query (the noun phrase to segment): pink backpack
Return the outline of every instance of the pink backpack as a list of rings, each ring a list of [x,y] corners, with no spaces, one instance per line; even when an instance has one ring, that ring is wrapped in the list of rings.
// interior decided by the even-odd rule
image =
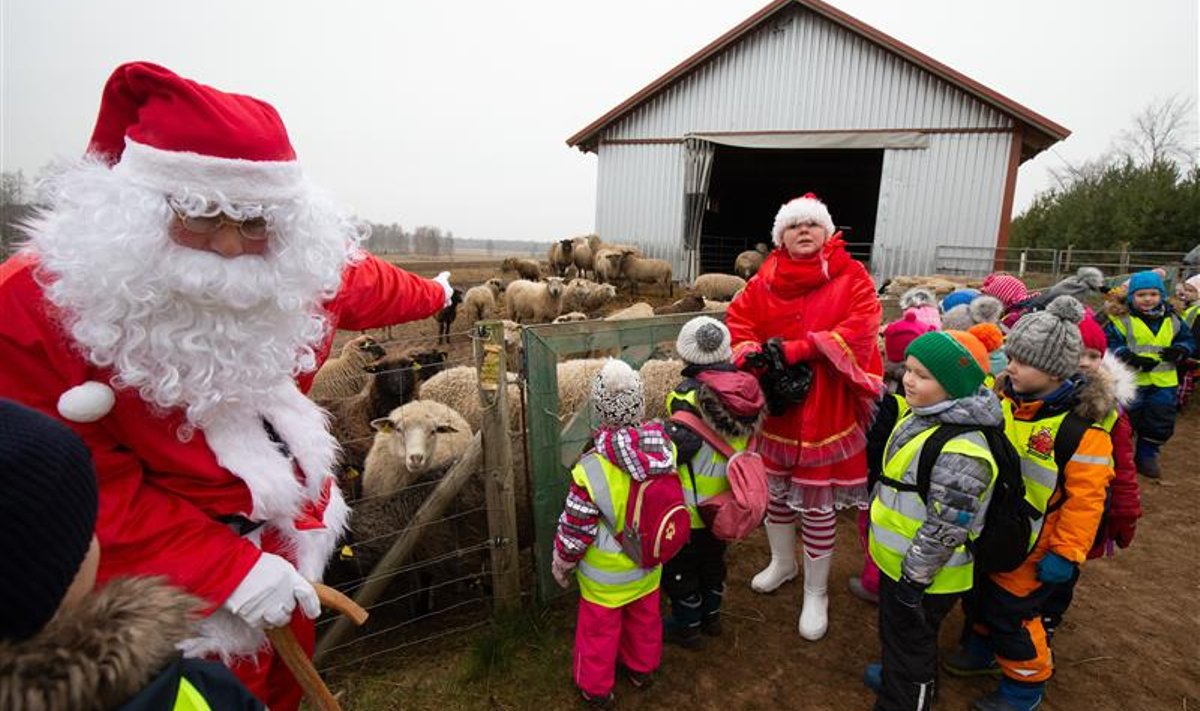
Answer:
[[[627,501],[625,526],[619,538],[624,552],[640,567],[649,569],[666,562],[677,554],[689,540],[691,527],[690,517],[684,502],[682,486],[677,475],[663,475],[632,482]]]
[[[714,536],[723,540],[741,540],[761,525],[767,510],[768,496],[765,464],[758,453],[749,451],[735,452],[728,442],[697,416],[687,411],[679,411],[669,416],[672,420],[686,426],[697,434],[727,459],[726,474],[730,489],[701,503],[699,507],[700,516]]]

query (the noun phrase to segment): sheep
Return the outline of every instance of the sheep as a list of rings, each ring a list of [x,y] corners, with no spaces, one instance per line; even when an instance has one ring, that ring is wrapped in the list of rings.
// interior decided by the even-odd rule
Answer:
[[[723,312],[727,309],[731,302],[729,301],[723,301],[704,299],[704,306],[703,311],[708,312]]]
[[[362,493],[365,498],[403,489],[427,471],[446,471],[469,446],[472,435],[469,425],[457,411],[441,403],[425,400],[414,400],[392,410],[387,416],[373,420],[370,426],[376,431],[371,448],[367,456],[362,479]]]
[[[577,267],[572,264],[564,269],[562,276],[564,280],[568,281],[579,277],[579,271]]]
[[[350,397],[362,390],[369,376],[366,367],[386,355],[385,349],[369,336],[361,335],[349,341],[343,346],[340,356],[328,359],[317,372],[314,377],[308,394],[311,399]]]
[[[581,310],[585,297],[600,285],[585,278],[576,278],[568,281],[565,286],[562,299],[562,309],[565,311],[576,311]]]
[[[434,318],[438,325],[438,344],[449,343],[450,337],[450,332],[452,325],[456,319],[458,307],[463,302],[463,292],[459,289],[453,289],[451,296],[450,303],[435,314]]]
[[[608,315],[604,320],[609,321],[638,319],[643,318],[649,318],[654,316],[654,310],[652,306],[645,302],[638,302]]]
[[[634,295],[638,294],[638,285],[642,283],[653,284],[663,287],[669,297],[673,295],[672,266],[666,260],[635,257],[632,252],[625,251],[621,261],[621,274],[628,282]]]
[[[482,421],[477,372],[475,366],[459,366],[446,369],[422,384],[419,396],[421,400],[432,400],[453,408],[464,418],[473,432],[480,429]],[[522,406],[522,394],[520,386],[510,379],[506,389],[508,401],[510,431],[518,431],[520,427],[520,419],[518,415]]]
[[[753,250],[743,251],[736,257],[734,267],[734,273],[745,280],[749,280],[758,271],[769,252],[767,246],[763,243],[758,243]]]
[[[594,276],[593,263],[593,254],[590,243],[590,239],[596,235],[588,235],[590,236],[577,237],[573,240],[574,244],[573,249],[573,257],[574,265],[577,269],[580,276],[586,277],[589,272]]]
[[[621,280],[621,265],[625,252],[607,247],[603,247],[594,254],[593,263],[596,277],[599,282],[609,284],[615,284]]]
[[[589,320],[589,318],[587,314],[577,311],[574,311],[561,315],[554,319],[553,323],[564,323],[584,321]]]
[[[536,260],[511,257],[504,259],[501,265],[502,271],[513,271],[517,272],[520,278],[532,281],[538,281],[541,277],[541,271],[540,266]]]
[[[574,261],[573,251],[575,242],[571,239],[564,239],[553,243],[550,247],[548,253],[548,260],[551,273],[560,277],[564,276],[564,272],[567,267],[573,265]]]
[[[506,305],[509,318],[519,323],[530,322],[547,322],[559,315],[564,285],[562,278],[550,277],[544,282],[537,282],[518,280],[509,284],[505,291]]]
[[[499,279],[493,278],[481,285],[470,288],[466,293],[463,299],[463,305],[466,310],[466,315],[471,324],[489,317],[495,313],[497,301],[504,288]]]
[[[599,285],[585,296],[580,310],[590,314],[596,313],[610,302],[616,298],[617,294],[616,288],[612,285],[608,284]]]
[[[737,292],[746,286],[746,280],[739,276],[716,273],[700,275],[695,281],[692,289],[699,295],[707,299],[727,301],[733,299]]]
[[[653,308],[654,315],[677,314],[699,312],[704,310],[706,305],[705,300],[695,293],[690,292],[680,299],[672,304]]]
[[[666,399],[668,395],[679,383],[682,379],[681,373],[685,365],[683,361],[676,359],[652,359],[646,361],[639,370],[643,383],[645,399],[645,418],[665,419],[668,415],[666,408]]]

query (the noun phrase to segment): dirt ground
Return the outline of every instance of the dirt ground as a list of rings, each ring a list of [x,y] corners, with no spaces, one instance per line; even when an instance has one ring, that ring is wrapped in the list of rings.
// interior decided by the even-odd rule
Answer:
[[[1200,404],[1193,403],[1163,454],[1164,476],[1160,481],[1141,480],[1144,513],[1133,545],[1112,559],[1093,561],[1086,565],[1073,605],[1054,640],[1057,670],[1042,708],[1048,711],[1088,710],[1200,709],[1200,573],[1193,553],[1200,549],[1200,478],[1194,463],[1200,460]],[[667,647],[657,683],[650,691],[637,691],[622,679],[617,684],[618,707],[632,709],[868,709],[874,699],[861,683],[863,666],[878,656],[876,608],[851,596],[845,584],[862,563],[851,513],[840,517],[835,562],[830,583],[830,626],[828,636],[815,644],[799,638],[796,629],[802,585],[799,578],[770,596],[752,593],[747,582],[769,558],[762,532],[730,548],[724,636],[697,652]],[[574,626],[574,598],[567,597],[545,608],[530,607],[520,615],[480,630],[450,636],[341,669],[328,677],[347,709],[554,709],[578,707],[570,678],[570,652]],[[993,686],[994,680],[964,680],[943,676],[937,709],[964,709]],[[423,342],[437,332],[430,321],[401,327],[392,337],[403,345]],[[962,623],[957,611],[943,626],[941,650],[952,650]],[[479,283],[494,273],[492,268],[454,270],[454,283]],[[469,339],[461,335],[452,345],[452,359],[469,354]]]

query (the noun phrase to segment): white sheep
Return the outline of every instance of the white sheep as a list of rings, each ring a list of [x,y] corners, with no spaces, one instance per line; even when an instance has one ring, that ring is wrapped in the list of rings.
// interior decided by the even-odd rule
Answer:
[[[741,277],[733,275],[716,273],[700,275],[695,281],[693,289],[699,295],[707,299],[726,301],[732,300],[736,293],[746,286],[746,280]]]
[[[648,303],[644,302],[638,302],[606,316],[604,320],[609,321],[627,320],[654,317],[654,308]]]
[[[646,361],[639,370],[645,391],[645,415],[647,419],[663,419],[667,418],[666,401],[667,396],[679,383],[682,379],[681,372],[685,365],[682,360],[674,359],[663,360],[659,359],[652,359]]]
[[[703,311],[710,312],[721,312],[726,311],[731,302],[729,301],[723,301],[704,299],[704,306]]]
[[[564,323],[586,321],[590,319],[587,314],[577,311],[572,311],[561,315],[554,319],[553,323]]]
[[[524,280],[517,280],[510,283],[505,290],[505,299],[509,318],[519,323],[532,322],[548,322],[559,315],[564,287],[563,280],[558,277],[548,277],[545,282],[535,282]]]
[[[621,263],[621,274],[630,284],[632,293],[636,295],[638,291],[638,285],[643,283],[656,285],[662,288],[666,295],[673,296],[672,267],[670,263],[664,260],[637,257],[630,252],[623,252]]]
[[[445,471],[453,465],[470,444],[472,433],[470,426],[457,411],[439,402],[424,400],[414,400],[393,410],[385,417],[374,420],[371,424],[377,433],[366,459],[362,482],[363,497],[377,496],[402,489],[428,471]]]
[[[610,284],[602,284],[591,290],[584,298],[579,310],[592,314],[596,313],[617,297],[616,287]]]
[[[386,356],[386,351],[373,339],[365,335],[361,335],[344,344],[339,356],[328,359],[316,373],[308,394],[311,399],[345,398],[355,395],[364,389],[370,374],[365,367]]]
[[[743,251],[736,257],[734,267],[734,273],[744,279],[748,280],[758,271],[769,252],[767,246],[763,243],[757,243],[754,250]]]
[[[626,252],[606,246],[595,252],[593,259],[593,264],[596,277],[599,282],[609,284],[618,284],[621,280],[621,263]]]
[[[582,310],[582,306],[585,298],[591,291],[599,285],[585,278],[575,278],[570,280],[565,284],[561,306],[564,311],[577,311]]]
[[[468,320],[472,323],[491,317],[495,314],[497,301],[505,289],[502,283],[498,278],[493,278],[481,285],[473,287],[467,291],[463,299],[463,304]]]
[[[529,280],[536,281],[541,278],[541,271],[540,266],[536,260],[511,257],[503,260],[501,267],[502,271],[516,271],[521,278]]]
[[[468,424],[473,433],[481,428],[482,419],[477,372],[475,366],[458,366],[442,371],[420,385],[419,399],[442,403],[458,412]],[[522,405],[522,392],[520,386],[510,376],[506,391],[508,399],[509,423],[511,431],[520,431],[520,413]]]
[[[575,237],[573,243],[573,257],[574,265],[578,270],[579,275],[585,277],[590,273],[594,276],[593,263],[593,254],[590,243],[591,237],[599,238],[594,235]]]

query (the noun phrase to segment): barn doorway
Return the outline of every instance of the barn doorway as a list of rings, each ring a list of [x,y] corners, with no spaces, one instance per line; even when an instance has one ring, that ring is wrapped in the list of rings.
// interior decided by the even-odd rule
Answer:
[[[709,184],[707,206],[701,227],[700,272],[731,272],[737,254],[761,241],[769,244],[773,219],[781,204],[807,192],[814,192],[826,203],[853,256],[865,262],[869,261],[874,237],[883,161],[884,149],[775,149],[747,148],[718,145],[715,149]]]

